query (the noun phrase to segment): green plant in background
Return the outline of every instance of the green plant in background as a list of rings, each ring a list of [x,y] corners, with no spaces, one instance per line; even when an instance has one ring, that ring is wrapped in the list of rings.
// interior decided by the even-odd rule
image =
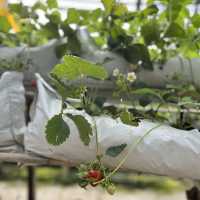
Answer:
[[[47,0],[46,2],[38,1],[31,7],[26,6],[22,3],[15,3],[9,4],[9,10],[14,16],[17,21],[20,28],[20,32],[15,33],[10,29],[12,28],[6,18],[0,15],[0,45],[10,47],[25,46],[29,47],[42,45],[46,43],[52,39],[58,39],[68,36],[71,40],[69,39],[69,45],[63,44],[58,50],[58,55],[63,55],[62,52],[66,51],[67,47],[74,48],[78,48],[77,45],[70,45],[70,41],[73,41],[73,37],[75,37],[74,31],[68,25],[65,20],[62,19],[60,11],[58,7],[57,0]],[[45,20],[43,23],[39,19],[42,14]],[[72,51],[75,53],[77,52]]]
[[[46,30],[48,29],[48,25],[49,23],[53,27],[53,20],[55,23],[55,17],[57,12],[56,10],[52,11],[52,9],[57,8],[56,5],[52,6],[50,1],[48,1],[47,4],[43,4],[38,2],[32,7],[28,7],[24,5],[21,3],[17,3],[9,4],[9,9],[10,11],[14,16],[17,21],[20,28],[20,31],[16,33],[12,32],[11,27],[9,23],[4,17],[0,17],[0,44],[3,46],[13,47],[26,45],[27,46],[36,46],[44,44],[50,39],[58,37],[58,33],[55,33],[57,29],[51,30],[52,29]],[[36,11],[39,11],[37,10],[42,10],[46,12],[46,16],[49,20],[49,21],[47,25],[42,25],[38,20],[39,16]]]
[[[91,11],[79,10],[72,8],[67,10],[67,18],[62,19],[61,14],[58,8],[58,4],[56,0],[47,0],[46,4],[38,0],[32,7],[24,6],[22,3],[9,5],[10,10],[14,15],[20,26],[21,31],[16,34],[11,32],[11,27],[4,17],[0,17],[0,44],[4,46],[14,47],[23,45],[32,46],[37,46],[47,43],[50,39],[67,37],[67,42],[62,43],[57,49],[57,56],[61,58],[64,54],[69,53],[80,56],[82,52],[80,43],[76,35],[76,27],[82,26],[86,26],[99,46],[103,48],[107,48],[122,55],[135,67],[141,66],[147,69],[152,69],[154,61],[162,64],[168,59],[174,56],[179,55],[189,59],[195,57],[199,57],[199,34],[198,30],[200,26],[199,19],[200,17],[198,13],[191,13],[188,7],[192,4],[192,0],[177,1],[169,0],[148,0],[146,8],[140,11],[129,11],[126,5],[115,0],[101,0],[105,10],[98,9]],[[39,12],[43,14],[47,21],[45,24],[39,22]]]
[[[200,27],[199,18],[200,18],[198,13],[192,14],[189,10],[189,6],[194,2],[191,0],[178,1],[168,0],[148,0],[146,8],[140,11],[129,11],[126,5],[114,0],[102,0],[104,7],[104,11],[100,9],[97,9],[93,11],[81,11],[73,9],[68,9],[68,24],[76,24],[79,26],[87,26],[90,33],[95,33],[94,38],[97,44],[103,47],[122,54],[129,62],[135,65],[143,67],[147,69],[152,69],[153,62],[158,62],[162,64],[168,59],[174,56],[179,55],[188,58],[199,57],[199,35],[198,28]]]

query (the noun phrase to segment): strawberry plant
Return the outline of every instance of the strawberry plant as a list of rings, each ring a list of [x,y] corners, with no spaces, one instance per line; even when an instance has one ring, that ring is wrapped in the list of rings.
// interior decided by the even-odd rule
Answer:
[[[80,186],[85,187],[89,184],[93,186],[101,185],[104,188],[111,194],[114,192],[114,186],[111,180],[112,175],[116,173],[126,160],[129,155],[136,146],[142,142],[142,141],[153,129],[145,133],[144,137],[133,143],[129,149],[127,154],[122,161],[121,160],[114,170],[110,170],[103,165],[102,160],[104,156],[100,150],[98,138],[98,134],[94,117],[103,114],[109,115],[114,118],[120,118],[123,123],[130,125],[137,126],[141,116],[137,115],[133,115],[133,113],[127,109],[108,106],[104,106],[105,99],[96,97],[94,98],[89,95],[88,90],[84,85],[80,85],[77,96],[81,97],[80,105],[74,105],[75,107],[84,111],[92,116],[92,123],[88,121],[88,119],[81,115],[72,114],[64,112],[64,109],[68,107],[67,99],[71,94],[71,90],[69,94],[65,80],[83,79],[85,77],[94,77],[92,78],[103,80],[107,78],[107,73],[103,67],[73,56],[65,56],[62,64],[58,64],[51,72],[53,83],[62,98],[61,113],[50,119],[46,127],[46,140],[52,145],[60,145],[66,141],[70,134],[70,128],[63,118],[65,116],[73,120],[78,129],[80,139],[84,145],[88,146],[92,136],[95,137],[96,143],[96,160],[89,163],[83,164],[79,167],[79,171],[78,175],[80,179]],[[105,155],[112,157],[116,157],[123,152],[127,148],[127,144],[123,143],[119,145],[109,147],[105,153]],[[131,89],[129,82],[132,83],[132,79],[129,79],[119,74],[120,77],[124,79],[122,84],[126,84],[126,88]],[[120,95],[121,90],[117,91]],[[153,127],[155,128],[160,127],[159,126]]]
[[[81,164],[78,168],[79,185],[85,189],[89,184],[94,187],[99,185],[106,189],[111,194],[113,194],[116,188],[112,182],[112,177],[123,165],[134,149],[155,129],[161,126],[163,121],[170,123],[171,118],[158,111],[161,106],[168,106],[176,108],[181,112],[181,108],[198,109],[200,105],[198,102],[200,98],[199,92],[192,86],[179,86],[169,86],[164,89],[143,88],[138,88],[134,83],[136,76],[132,71],[128,76],[115,71],[113,74],[115,79],[115,90],[113,91],[113,95],[118,96],[123,104],[123,107],[105,104],[106,99],[102,96],[98,96],[98,90],[94,91],[84,85],[82,81],[86,78],[91,78],[101,80],[109,79],[108,78],[106,70],[101,66],[87,61],[78,57],[67,55],[63,58],[63,63],[56,65],[52,71],[51,71],[52,83],[62,98],[62,104],[60,114],[57,115],[50,119],[46,127],[46,138],[50,145],[61,145],[68,139],[71,133],[65,117],[67,117],[71,119],[77,127],[80,139],[84,145],[89,146],[92,138],[95,138],[96,150],[96,159],[88,163]],[[145,118],[162,122],[146,132],[142,137],[135,141],[130,145],[123,143],[108,147],[105,153],[102,153],[99,145],[98,136],[98,131],[96,125],[95,116],[108,115],[114,119],[120,118],[122,123],[132,126],[137,126],[141,119]],[[114,158],[120,155],[122,152],[126,152],[126,154],[114,169],[110,169],[103,165],[103,160],[105,156],[108,156]],[[73,114],[63,111],[71,106],[83,111],[91,116],[93,120],[89,120],[84,115],[78,114]],[[151,110],[139,109],[138,104],[144,104],[144,107],[152,105],[155,109]],[[68,102],[68,97],[80,98],[80,103],[73,103]],[[80,84],[72,87],[68,85],[68,81],[74,81],[79,80]],[[176,127],[187,128],[188,125],[179,124],[179,117],[176,122],[173,122]],[[189,122],[188,117],[186,122]],[[143,101],[144,98],[146,102]]]
[[[176,55],[190,59],[190,58],[199,57],[199,14],[189,12],[188,5],[192,4],[190,0],[179,1],[165,0],[160,0],[156,1],[148,0],[146,8],[140,11],[129,11],[126,5],[114,0],[102,0],[104,10],[98,9],[94,11],[85,11],[73,9],[69,9],[67,18],[62,21],[56,0],[49,0],[45,3],[37,2],[31,8],[25,6],[21,3],[17,4],[10,4],[9,8],[19,25],[20,31],[16,33],[12,32],[9,22],[2,16],[0,16],[0,45],[4,46],[13,47],[26,45],[29,46],[36,46],[44,44],[49,40],[56,38],[68,37],[67,42],[63,43],[56,49],[58,57],[62,57],[65,52],[76,55],[81,55],[81,47],[76,34],[76,27],[71,25],[87,26],[90,33],[97,33],[94,37],[97,44],[103,49],[108,49],[122,55],[130,64],[130,72],[127,74],[121,74],[117,68],[113,72],[113,77],[109,77],[107,72],[104,67],[96,63],[92,63],[78,57],[66,54],[63,58],[63,62],[55,66],[51,72],[52,84],[60,95],[62,102],[60,112],[49,120],[46,126],[45,134],[48,143],[55,146],[60,145],[67,141],[71,134],[69,125],[65,118],[72,120],[78,131],[79,137],[84,146],[89,146],[94,137],[96,150],[94,160],[90,162],[81,164],[78,168],[79,185],[85,189],[89,184],[94,187],[99,185],[107,190],[108,194],[114,194],[115,190],[115,186],[112,182],[112,177],[123,165],[136,146],[140,144],[153,130],[162,125],[160,124],[149,130],[140,138],[130,144],[122,142],[109,147],[102,154],[98,138],[98,131],[96,125],[95,117],[103,115],[108,115],[114,119],[118,119],[123,123],[130,126],[138,126],[141,119],[149,119],[161,122],[166,122],[178,128],[187,129],[191,128],[194,117],[188,114],[188,110],[200,109],[200,97],[199,90],[192,85],[187,84],[183,85],[167,85],[165,89],[155,88],[149,88],[145,85],[139,86],[135,83],[137,76],[134,71],[140,70],[140,67],[151,70],[155,62],[159,62],[161,65],[169,58]],[[111,96],[121,101],[118,105],[107,105],[105,96],[101,95],[97,88],[92,89],[83,83],[87,78],[100,81],[111,80],[115,83]],[[111,158],[116,158],[123,153],[124,156],[113,169],[103,165],[103,160],[107,155]],[[22,70],[24,65],[24,58],[11,61],[16,66],[12,69]],[[68,108],[73,108],[83,111],[87,116],[91,116],[90,120],[82,114],[72,114],[67,112]],[[37,12],[42,10],[48,22],[44,24],[39,22]],[[175,108],[180,116],[173,120],[169,108]],[[10,64],[5,61],[1,61],[0,65],[2,69],[10,70]],[[80,99],[80,101],[73,103],[69,102],[69,97]],[[35,89],[37,84],[33,81],[31,86]],[[186,114],[184,119],[180,119],[183,114],[183,109]],[[160,112],[160,108],[164,108],[167,112]]]
[[[199,57],[199,33],[198,28],[200,27],[199,20],[199,14],[190,12],[190,7],[194,1],[190,0],[181,1],[163,0],[148,0],[147,5],[143,10],[137,11],[129,11],[126,5],[115,0],[101,0],[105,10],[98,9],[91,11],[81,11],[73,9],[69,9],[68,16],[68,24],[77,24],[79,27],[83,25],[88,27],[88,29],[98,45],[105,49],[105,48],[123,55],[127,60],[129,62],[135,66],[139,67],[140,66],[149,70],[153,69],[153,63],[157,62],[161,64],[161,65],[170,58],[177,55],[190,59],[195,57]]]

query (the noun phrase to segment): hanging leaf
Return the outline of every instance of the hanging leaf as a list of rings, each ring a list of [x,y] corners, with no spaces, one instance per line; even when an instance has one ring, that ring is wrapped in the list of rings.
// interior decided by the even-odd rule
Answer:
[[[68,56],[64,56],[63,60],[64,60],[62,64],[57,64],[51,72],[51,73],[57,77],[62,79],[62,78],[70,80],[74,80],[83,76],[90,77],[103,80],[107,78],[107,72],[104,67],[91,63],[86,60],[79,58],[79,57],[67,55]]]
[[[85,145],[89,145],[90,141],[90,138],[93,134],[91,126],[87,120],[82,116],[81,115],[77,115],[67,114],[68,117],[73,120],[76,125],[78,129],[80,138],[84,144]]]
[[[57,115],[56,115],[49,120],[46,126],[46,131],[45,129],[46,137],[46,138],[49,144],[56,145],[60,145],[65,142],[67,138],[68,138],[70,134],[70,130],[68,126],[64,120],[63,119],[61,114]]]
[[[106,151],[106,155],[113,157],[116,157],[117,156],[126,148],[127,144],[122,144],[118,146],[109,147]]]

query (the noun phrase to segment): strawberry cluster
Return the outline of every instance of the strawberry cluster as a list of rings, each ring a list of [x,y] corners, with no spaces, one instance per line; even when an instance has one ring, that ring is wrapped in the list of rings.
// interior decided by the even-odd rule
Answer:
[[[79,184],[82,188],[86,188],[89,184],[90,185],[93,187],[95,187],[99,185],[106,189],[107,192],[112,195],[115,193],[115,187],[108,176],[109,172],[110,171],[106,168],[105,168],[98,160],[88,164],[81,164],[78,169],[78,175],[80,179]]]

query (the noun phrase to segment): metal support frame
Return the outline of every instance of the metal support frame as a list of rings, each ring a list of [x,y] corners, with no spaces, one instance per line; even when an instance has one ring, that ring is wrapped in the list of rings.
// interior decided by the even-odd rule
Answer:
[[[27,169],[27,182],[28,192],[27,196],[28,198],[26,199],[30,200],[34,200],[36,199],[35,194],[35,183],[36,185],[35,176],[35,171],[34,167],[30,166],[28,166]],[[31,95],[26,95],[26,110],[25,115],[26,123],[27,125],[30,120],[30,117],[29,113],[31,104],[33,100],[33,96]]]
[[[28,177],[27,181],[28,193],[28,200],[34,200],[36,199],[35,194],[35,171],[34,167],[30,166],[27,167]]]
[[[200,200],[200,190],[196,187],[192,187],[191,189],[186,191],[186,194],[187,200]]]

